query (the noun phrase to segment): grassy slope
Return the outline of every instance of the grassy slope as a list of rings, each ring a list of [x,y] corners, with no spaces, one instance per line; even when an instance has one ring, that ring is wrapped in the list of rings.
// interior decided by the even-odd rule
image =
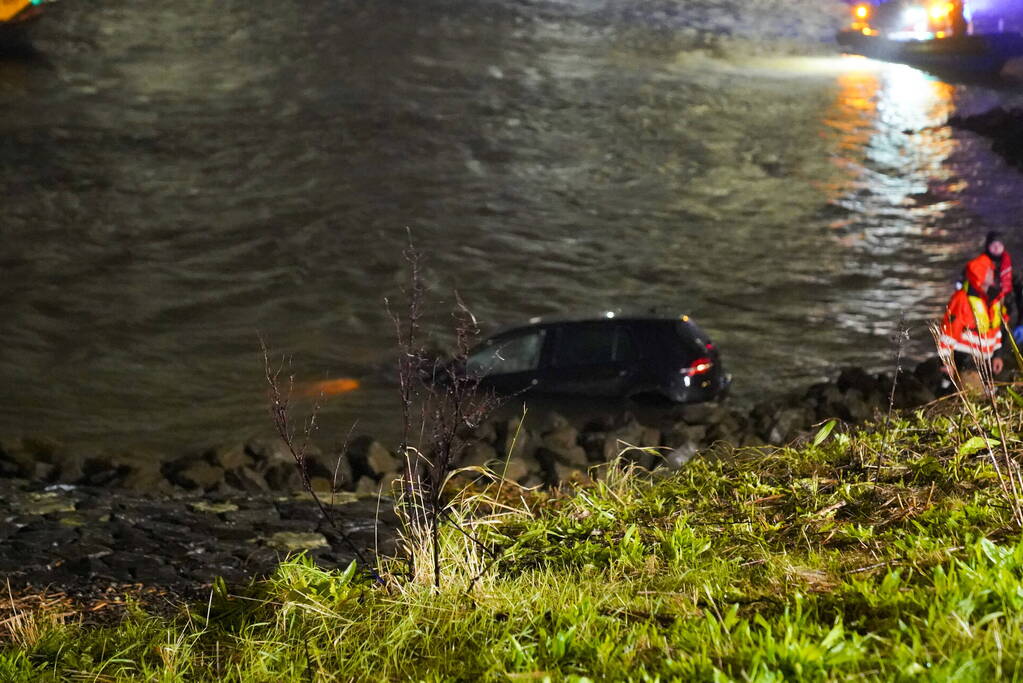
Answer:
[[[138,611],[117,629],[60,625],[43,615],[24,615],[0,657],[0,681],[39,680],[279,681],[404,680],[822,680],[867,679],[974,680],[1023,677],[1023,545],[990,455],[977,436],[1000,434],[992,407],[983,407],[978,421],[952,402],[859,432],[830,434],[822,443],[769,452],[721,450],[673,476],[654,479],[617,472],[570,495],[528,500],[476,527],[478,534],[504,549],[498,564],[466,592],[468,582],[487,561],[463,535],[448,529],[443,590],[407,578],[379,588],[352,571],[327,574],[300,561],[284,565],[273,579],[253,587],[254,601],[224,594],[172,622]],[[1008,451],[1018,450],[1023,412],[1007,398],[997,405]],[[994,449],[1004,473],[1003,451]]]

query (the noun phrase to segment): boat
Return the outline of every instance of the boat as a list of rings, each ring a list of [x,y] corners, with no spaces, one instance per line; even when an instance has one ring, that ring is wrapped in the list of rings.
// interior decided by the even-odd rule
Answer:
[[[983,23],[976,21],[981,15],[972,11],[968,0],[929,0],[931,4],[917,0],[877,0],[873,3],[860,2],[852,7],[852,22],[849,28],[838,33],[837,42],[847,51],[880,60],[907,64],[926,71],[977,76],[997,76],[1009,61],[1023,57],[1023,36],[1019,32],[1003,31],[1004,22],[999,19],[997,32],[978,33],[974,30]]]
[[[0,49],[7,50],[16,50],[31,47],[31,29],[43,13],[43,5],[48,4],[47,0],[0,0]]]
[[[914,40],[897,40],[878,35],[866,35],[861,32],[848,30],[838,34],[838,43],[852,53],[884,61],[903,63],[926,71],[956,73],[975,75],[998,75],[1010,60],[1023,56],[1023,35],[1016,33],[959,36]]]

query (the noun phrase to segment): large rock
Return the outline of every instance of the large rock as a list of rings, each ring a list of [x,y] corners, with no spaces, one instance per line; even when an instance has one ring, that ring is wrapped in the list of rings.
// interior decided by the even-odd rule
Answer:
[[[667,467],[672,470],[678,470],[685,466],[698,452],[698,448],[695,443],[687,442],[674,448],[665,455],[664,460]]]
[[[877,379],[861,367],[847,367],[842,370],[837,380],[837,384],[838,388],[842,393],[846,393],[851,390],[858,390],[863,396],[867,396],[880,390]]]
[[[210,449],[204,452],[202,457],[210,464],[221,468],[225,470],[232,470],[239,469],[243,467],[252,467],[255,463],[255,459],[247,450],[246,446],[241,444],[236,445],[218,446]]]
[[[705,402],[684,405],[678,411],[679,418],[686,423],[692,425],[709,425],[718,423],[728,412],[719,404],[715,402]]]
[[[625,422],[612,431],[606,433],[604,448],[604,460],[608,462],[615,460],[618,456],[632,447],[641,447],[651,445],[660,445],[656,443],[650,443],[652,435],[651,431],[638,422],[634,417],[628,415]],[[659,441],[659,433],[654,441]]]
[[[531,454],[541,443],[540,437],[524,425],[520,426],[521,418],[511,418],[498,425],[498,436],[495,442],[495,447],[499,455],[505,458]]]
[[[579,433],[577,429],[566,423],[550,431],[544,432],[541,438],[543,446],[555,451],[572,449],[577,447],[578,443]]]
[[[269,491],[270,488],[264,476],[251,467],[243,467],[237,469],[231,470],[225,473],[225,483],[234,488],[244,492],[262,492]]]
[[[209,464],[204,460],[194,460],[181,467],[173,469],[171,473],[171,481],[175,484],[189,490],[199,489],[205,491],[212,491],[221,485],[224,481],[224,468]]]
[[[330,479],[335,482],[338,490],[349,490],[353,488],[357,479],[347,453],[336,449],[323,457],[323,465],[328,470]],[[322,474],[319,476],[327,476]]]
[[[542,422],[541,433],[546,434],[562,430],[566,428],[571,428],[571,423],[566,417],[556,412],[548,412],[545,416]]]
[[[58,442],[42,439],[13,439],[4,441],[0,446],[0,459],[8,464],[3,467],[14,475],[38,481],[42,477],[46,481],[57,473],[57,468],[51,464],[54,452],[60,447]]]
[[[171,488],[171,482],[167,480],[163,474],[160,461],[155,457],[143,454],[134,456],[130,459],[114,459],[113,463],[118,470],[118,477],[115,481],[120,487],[139,491],[158,492],[168,492]]]
[[[684,421],[676,423],[666,435],[665,441],[665,445],[670,448],[675,449],[683,445],[690,444],[698,445],[706,439],[708,431],[708,426],[701,424],[690,424]]]
[[[270,490],[285,492],[301,490],[303,486],[301,474],[296,463],[292,462],[277,462],[265,467],[258,473],[262,476]]]
[[[581,446],[573,446],[567,448],[549,449],[553,454],[556,462],[566,466],[574,467],[581,470],[586,468],[589,464],[587,453]]]
[[[805,408],[784,408],[777,413],[773,424],[767,436],[767,441],[772,444],[779,445],[789,442],[810,426],[813,418]]]
[[[347,454],[354,477],[368,476],[378,480],[385,474],[399,472],[404,464],[384,446],[373,438],[366,436],[361,436],[352,441],[348,449]]]
[[[579,434],[577,429],[565,423],[554,430],[543,435],[541,441],[542,447],[553,454],[555,460],[565,465],[580,468],[585,468],[589,462],[586,450],[578,444]]]
[[[458,467],[488,467],[494,463],[498,458],[497,450],[490,443],[483,441],[473,441],[466,445]]]
[[[497,440],[497,428],[494,422],[486,422],[472,430],[471,436],[478,440],[493,445]]]
[[[542,477],[543,469],[538,461],[531,456],[519,456],[513,458],[505,463],[499,463],[495,471],[497,475],[503,475],[506,479],[522,483],[534,477]]]

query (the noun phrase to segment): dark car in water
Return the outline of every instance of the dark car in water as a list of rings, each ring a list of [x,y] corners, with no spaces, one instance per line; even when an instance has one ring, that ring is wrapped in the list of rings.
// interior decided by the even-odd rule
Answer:
[[[556,395],[578,395],[590,397],[660,398],[675,402],[688,403],[716,400],[725,396],[732,378],[724,371],[718,351],[705,332],[687,315],[664,316],[651,314],[625,315],[606,313],[599,317],[551,320],[536,318],[526,325],[505,330],[488,338],[469,352],[465,364],[465,373],[480,379],[481,386],[506,395],[525,392]]]

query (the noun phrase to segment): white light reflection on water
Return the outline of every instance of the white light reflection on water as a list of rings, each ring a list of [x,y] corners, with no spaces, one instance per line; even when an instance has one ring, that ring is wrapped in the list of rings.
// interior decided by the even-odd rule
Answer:
[[[845,329],[862,332],[866,326],[876,334],[892,333],[905,315],[905,323],[916,326],[916,348],[925,354],[931,344],[924,327],[929,315],[948,296],[949,284],[945,265],[951,256],[964,248],[947,230],[951,222],[947,214],[959,205],[951,186],[957,181],[948,162],[958,144],[946,122],[954,110],[954,87],[908,66],[881,63],[861,58],[843,59],[847,67],[838,77],[838,90],[828,125],[839,133],[842,156],[835,161],[843,167],[845,178],[827,189],[831,204],[846,209],[848,214],[830,224],[835,240],[847,249],[866,283],[862,290],[845,290],[846,304],[837,306],[836,324]],[[917,253],[912,266],[891,259]]]

